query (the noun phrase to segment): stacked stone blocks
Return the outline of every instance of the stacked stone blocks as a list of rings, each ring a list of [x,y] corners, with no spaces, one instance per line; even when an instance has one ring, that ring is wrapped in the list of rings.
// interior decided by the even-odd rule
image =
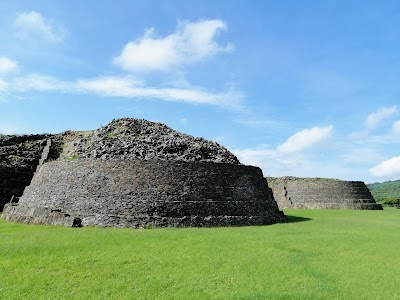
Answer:
[[[285,177],[279,178],[267,177],[268,185],[272,190],[274,197],[277,202],[280,209],[291,208],[322,209],[357,209],[382,210],[381,204],[377,204],[364,182],[358,181],[345,181],[333,179],[319,178],[307,178]]]
[[[78,218],[82,225],[144,228],[146,227],[223,226],[264,225],[282,221],[285,217],[279,211],[275,202],[271,199],[260,169],[256,167],[238,165],[196,162],[141,161],[137,160],[128,161],[120,160],[105,161],[85,159],[71,161],[56,161],[45,163],[34,177],[31,185],[26,188],[18,206],[8,208],[4,215],[4,219],[22,222],[48,224],[69,224]],[[50,214],[49,220],[44,220],[40,213],[47,210]],[[28,207],[32,213],[26,214]],[[55,221],[57,215],[61,220]]]
[[[26,187],[18,205],[7,204],[2,217],[8,220],[26,223],[73,226],[90,226],[146,228],[151,227],[216,226],[266,225],[284,221],[285,217],[273,199],[259,168],[241,165],[235,156],[217,143],[179,133],[162,124],[136,119],[118,119],[95,131],[81,132],[67,132],[54,136],[45,143],[39,165],[30,185]],[[54,157],[48,154],[58,152],[58,158],[53,161]]]

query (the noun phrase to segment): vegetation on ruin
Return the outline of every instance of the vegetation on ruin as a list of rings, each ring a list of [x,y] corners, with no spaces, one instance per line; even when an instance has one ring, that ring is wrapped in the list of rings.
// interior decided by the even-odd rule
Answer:
[[[139,230],[110,228],[72,228],[16,224],[0,220],[0,299],[396,299],[400,299],[398,268],[400,261],[400,240],[398,236],[400,229],[400,209],[389,208],[382,211],[290,210],[286,210],[290,223],[259,227],[160,229]]]
[[[75,153],[71,153],[69,157],[68,158],[69,160],[73,160],[78,159],[80,158],[79,154]]]
[[[400,207],[400,198],[388,198],[382,201],[383,206],[384,205],[391,206]]]

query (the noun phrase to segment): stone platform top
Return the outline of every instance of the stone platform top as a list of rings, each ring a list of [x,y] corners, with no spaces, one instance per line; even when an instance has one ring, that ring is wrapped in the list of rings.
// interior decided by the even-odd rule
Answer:
[[[164,160],[183,161],[191,162],[196,161],[236,164],[241,164],[236,156],[217,143],[178,132],[163,124],[140,119],[124,118],[120,119],[115,119],[109,124],[94,131],[74,132],[68,131],[62,134],[64,141],[64,150],[60,157],[65,159],[88,158],[99,158],[103,160],[116,159]]]

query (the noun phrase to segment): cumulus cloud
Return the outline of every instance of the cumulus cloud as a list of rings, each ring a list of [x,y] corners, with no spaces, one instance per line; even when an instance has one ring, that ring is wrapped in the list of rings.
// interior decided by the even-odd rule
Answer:
[[[41,14],[35,11],[25,12],[19,14],[14,21],[14,25],[17,31],[18,36],[23,39],[30,37],[39,37],[49,41],[56,42],[60,42],[63,38],[63,33],[52,26],[49,21],[44,18]]]
[[[196,22],[179,22],[175,32],[164,37],[155,37],[154,28],[146,30],[143,36],[126,44],[120,55],[114,58],[114,62],[123,69],[129,71],[168,71],[173,68],[203,60],[220,52],[230,52],[233,48],[232,44],[228,44],[224,46],[219,45],[215,40],[217,34],[221,31],[227,30],[227,25],[221,20],[216,19],[214,20],[204,20]]]
[[[398,136],[400,136],[400,120],[399,120],[395,122],[392,127],[393,133]]]
[[[285,176],[312,177],[319,177],[336,178],[344,180],[366,180],[366,173],[364,168],[358,168],[351,164],[343,163],[343,159],[324,153],[322,156],[320,152],[296,153],[286,153],[280,152],[268,146],[260,146],[253,148],[241,148],[243,149],[233,148],[230,149],[238,158],[243,164],[257,166],[262,169],[264,176],[272,176],[276,177]]]
[[[0,75],[3,74],[12,72],[16,70],[17,68],[17,62],[14,61],[6,57],[0,57]]]
[[[375,112],[369,114],[365,122],[366,127],[369,128],[373,128],[377,126],[381,121],[390,117],[396,113],[397,113],[397,109],[396,105],[391,107],[383,107],[379,109]]]
[[[235,149],[230,149],[238,158],[243,164],[247,165],[260,166],[258,167],[265,166],[266,166],[267,162],[272,160],[276,160],[277,158],[277,152],[272,149],[265,147],[261,147],[257,148],[253,148]]]
[[[125,74],[104,76],[65,81],[55,77],[42,74],[32,74],[11,77],[4,81],[0,81],[0,89],[7,89],[10,93],[35,91],[40,92],[58,92],[76,94],[93,94],[108,97],[117,97],[142,100],[157,99],[162,101],[181,102],[195,104],[203,104],[221,106],[235,110],[243,110],[243,96],[233,83],[228,83],[224,89],[214,89],[193,85],[183,80],[162,82],[158,84],[148,84],[143,80]],[[127,71],[159,70],[167,71],[174,67],[181,66],[201,60],[221,52],[230,51],[233,47],[229,44],[223,46],[216,42],[216,37],[219,32],[228,29],[223,21],[217,20],[204,20],[196,22],[179,22],[174,33],[163,37],[155,37],[154,29],[150,29],[140,38],[127,44],[122,51],[121,55],[114,58],[114,62]],[[38,12],[33,11],[18,15],[14,25],[19,29],[19,33],[24,34],[40,35],[50,40],[58,39],[56,30]]]
[[[287,175],[302,176],[321,176],[324,171],[314,160],[318,153],[305,153],[300,151],[311,147],[321,142],[329,137],[333,130],[333,126],[325,127],[314,127],[310,129],[306,129],[299,132],[290,137],[287,141],[279,146],[275,149],[265,145],[254,148],[235,149],[230,149],[239,159],[242,163],[255,166],[259,166],[263,171],[264,174],[273,174],[273,176],[283,176]]]
[[[277,150],[284,153],[292,153],[299,152],[303,150],[311,147],[327,139],[331,135],[333,130],[333,126],[331,125],[326,127],[314,127],[310,129],[306,129],[298,132],[290,137],[289,139],[279,146],[278,146]]]
[[[256,148],[234,149],[230,149],[238,158],[243,164],[257,166],[261,168],[265,176],[285,176],[316,177],[330,177],[334,176],[339,177],[338,174],[343,173],[336,170],[340,166],[336,166],[330,162],[324,163],[322,166],[313,155],[309,156],[298,153],[289,154],[277,151],[267,146],[261,146]]]
[[[396,179],[400,177],[400,156],[396,156],[398,157],[393,157],[387,160],[383,161],[377,165],[369,169],[369,172],[374,176],[379,178]]]
[[[289,175],[287,174],[294,175],[294,170],[298,170],[300,169],[304,171],[305,167],[305,161],[299,157],[288,156],[278,152],[274,149],[270,148],[267,146],[261,146],[256,148],[230,149],[238,158],[241,163],[248,165],[256,166],[261,168],[265,176],[269,175],[280,176]]]

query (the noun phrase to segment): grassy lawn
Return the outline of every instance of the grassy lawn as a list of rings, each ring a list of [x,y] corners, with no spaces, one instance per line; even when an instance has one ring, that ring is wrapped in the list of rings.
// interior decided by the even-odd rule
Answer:
[[[24,225],[0,221],[0,299],[191,299],[400,299],[400,210],[391,208],[379,211],[286,210],[290,223],[259,227],[163,229],[135,230],[131,229],[75,228]]]

